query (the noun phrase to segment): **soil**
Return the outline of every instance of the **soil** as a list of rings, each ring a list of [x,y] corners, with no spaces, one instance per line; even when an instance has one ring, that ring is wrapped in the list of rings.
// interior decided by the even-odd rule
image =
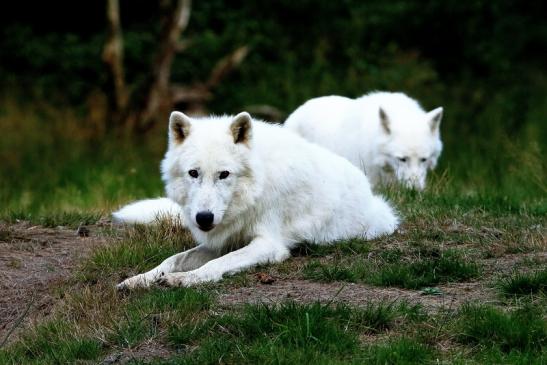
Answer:
[[[495,292],[480,282],[455,283],[437,286],[442,295],[425,295],[420,291],[395,288],[381,288],[368,285],[352,283],[321,283],[302,280],[289,279],[287,280],[279,279],[269,285],[257,284],[252,286],[236,287],[220,294],[219,303],[227,306],[240,304],[277,303],[287,300],[292,300],[302,303],[306,303],[318,301],[324,303],[342,303],[354,306],[363,306],[371,301],[388,303],[400,300],[404,300],[412,304],[421,304],[427,311],[435,311],[440,308],[457,308],[463,303],[470,300],[478,300],[482,302],[496,302]]]
[[[77,230],[60,227],[54,228],[46,228],[32,225],[27,222],[20,222],[15,224],[0,223],[0,342],[1,344],[9,333],[11,339],[20,329],[30,322],[42,319],[50,314],[58,296],[53,291],[58,288],[62,288],[62,284],[71,276],[71,271],[77,266],[77,262],[90,253],[92,248],[104,243],[105,239],[98,236],[96,227],[87,227],[89,231],[87,236],[77,234]]]

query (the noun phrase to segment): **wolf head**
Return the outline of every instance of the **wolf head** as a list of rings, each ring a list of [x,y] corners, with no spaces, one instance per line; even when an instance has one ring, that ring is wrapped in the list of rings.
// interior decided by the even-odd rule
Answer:
[[[168,197],[176,201],[183,207],[185,218],[191,229],[199,229],[201,233],[210,231],[227,219],[226,215],[233,202],[246,194],[245,181],[252,178],[250,166],[250,153],[252,141],[252,119],[248,113],[243,112],[234,117],[228,117],[193,119],[180,112],[172,112],[169,122],[169,143],[168,150],[162,164],[162,175],[165,182]]]
[[[393,179],[413,189],[424,190],[426,183],[427,170],[435,168],[442,149],[442,143],[440,139],[440,124],[443,112],[442,106],[427,113],[422,112],[415,115],[406,115],[404,120],[392,120],[384,108],[379,107],[379,116],[382,132],[384,136],[379,146],[380,151],[378,164],[382,165],[387,180]]]

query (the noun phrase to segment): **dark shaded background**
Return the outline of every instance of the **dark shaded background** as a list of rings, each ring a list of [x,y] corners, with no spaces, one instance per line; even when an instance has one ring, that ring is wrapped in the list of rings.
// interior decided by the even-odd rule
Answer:
[[[307,97],[324,93],[338,93],[356,96],[372,88],[404,89],[435,99],[425,88],[442,85],[446,88],[468,84],[470,94],[479,89],[485,92],[499,91],[500,86],[513,90],[517,84],[535,86],[547,63],[547,24],[544,20],[547,8],[543,2],[492,1],[388,1],[297,1],[256,2],[211,0],[194,2],[189,29],[182,37],[193,39],[194,46],[176,58],[173,70],[173,81],[186,81],[202,79],[216,60],[237,45],[248,44],[253,49],[247,61],[220,92],[211,108],[218,110],[237,109],[238,105],[252,102],[271,103],[289,112]],[[52,95],[71,103],[77,103],[95,88],[105,88],[105,71],[100,55],[106,29],[105,3],[57,1],[53,2],[15,2],[1,12],[2,36],[0,40],[0,58],[3,80]],[[159,8],[155,1],[125,1],[121,2],[122,26],[124,30],[128,79],[135,85],[142,79],[155,49],[155,36],[159,28]],[[399,76],[392,68],[399,68]]]

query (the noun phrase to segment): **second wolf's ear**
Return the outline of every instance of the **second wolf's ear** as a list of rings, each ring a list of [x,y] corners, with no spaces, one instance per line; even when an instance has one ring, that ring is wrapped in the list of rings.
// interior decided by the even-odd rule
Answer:
[[[190,131],[191,123],[190,118],[181,112],[175,111],[171,113],[169,120],[169,136],[170,140],[178,144],[182,143],[188,136]]]
[[[380,122],[383,129],[386,134],[391,134],[391,132],[389,124],[390,124],[389,119],[382,107],[379,107],[379,112]]]
[[[430,129],[432,133],[436,134],[439,130],[440,123],[442,119],[443,113],[443,107],[439,107],[427,113],[427,114],[430,126]]]
[[[251,138],[252,132],[252,119],[249,113],[245,112],[242,112],[235,116],[230,126],[230,130],[234,140],[234,143],[238,144],[239,143],[248,144]]]

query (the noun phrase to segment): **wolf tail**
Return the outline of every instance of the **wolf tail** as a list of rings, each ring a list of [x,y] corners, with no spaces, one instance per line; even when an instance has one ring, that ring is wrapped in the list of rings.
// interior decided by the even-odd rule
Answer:
[[[373,196],[369,207],[368,208],[369,226],[366,235],[366,239],[371,239],[386,235],[392,234],[398,226],[400,221],[395,211],[381,196]]]
[[[147,224],[152,223],[159,218],[166,218],[177,219],[183,222],[182,207],[173,201],[167,198],[160,198],[156,199],[149,199],[137,201],[123,207],[119,210],[112,213],[113,223],[139,224]]]

